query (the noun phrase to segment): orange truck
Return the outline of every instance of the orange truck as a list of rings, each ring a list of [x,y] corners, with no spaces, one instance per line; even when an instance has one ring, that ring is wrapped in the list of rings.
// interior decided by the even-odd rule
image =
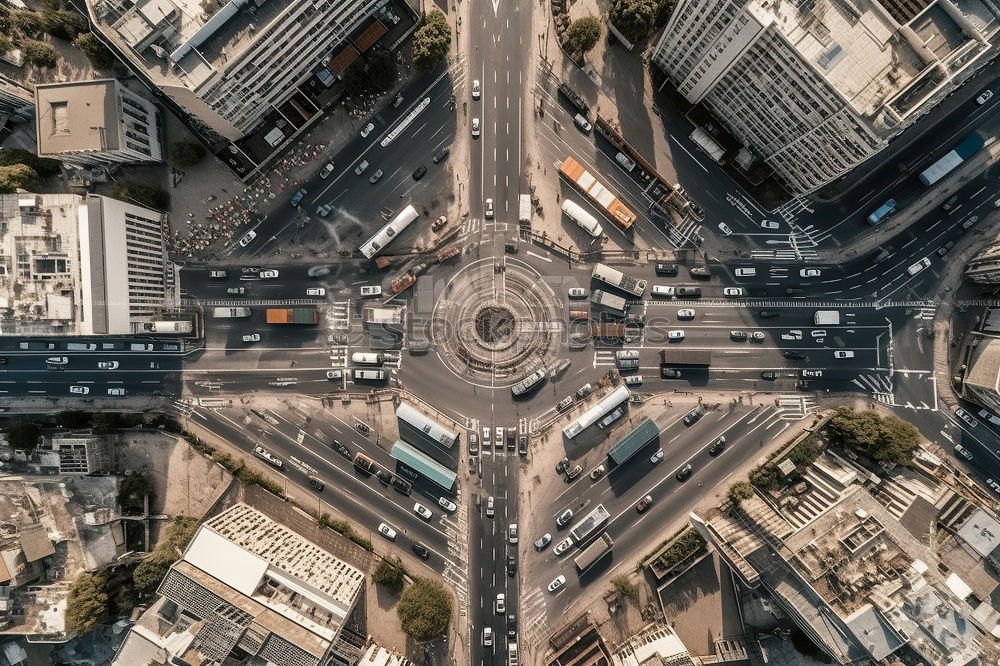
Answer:
[[[625,231],[629,230],[637,219],[636,215],[588,171],[571,156],[566,158],[560,167],[561,174],[570,181],[597,206],[603,209],[614,222]]]
[[[301,307],[293,308],[268,308],[266,311],[266,321],[270,324],[293,324],[314,325],[319,323],[319,314],[317,308]]]

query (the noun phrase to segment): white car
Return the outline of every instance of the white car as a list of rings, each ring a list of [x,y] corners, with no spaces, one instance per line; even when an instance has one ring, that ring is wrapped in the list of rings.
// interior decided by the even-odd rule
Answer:
[[[556,545],[553,552],[557,556],[561,555],[571,548],[573,544],[573,540],[572,537],[567,537]]]
[[[473,137],[480,137],[480,119],[477,117],[473,118],[471,128],[471,133]]]
[[[838,359],[854,358],[855,355],[853,351],[843,350],[834,351],[834,357]]]
[[[723,289],[723,295],[729,297],[740,297],[745,295],[745,289],[738,287],[728,287]]]
[[[439,506],[440,506],[445,510],[449,512],[455,512],[457,509],[457,505],[453,502],[449,500],[445,497],[441,497],[438,501]]]
[[[492,198],[486,198],[484,205],[484,215],[485,219],[494,219],[494,207]]]
[[[582,299],[587,298],[588,293],[586,288],[582,288],[577,287],[568,289],[567,294],[570,299]]]
[[[627,375],[622,378],[625,384],[631,386],[635,385],[639,385],[643,383],[643,375]]]
[[[632,172],[637,164],[634,161],[622,152],[618,152],[615,157],[616,161],[620,164],[623,169],[628,172]]]
[[[505,614],[506,610],[505,599],[505,593],[498,593],[495,600],[494,609],[496,614],[501,615]]]
[[[339,370],[330,370],[326,372],[326,378],[331,381],[343,379],[343,371],[338,369]]]
[[[969,461],[973,460],[973,454],[967,449],[959,444],[954,445],[954,451],[959,455]]]
[[[750,339],[753,341],[761,341],[765,339],[765,333],[762,331],[755,331],[750,334]]]
[[[108,388],[106,393],[110,396],[122,396],[126,395],[126,389],[118,387]]]
[[[98,369],[109,370],[119,369],[119,361],[100,361],[97,365]]]
[[[380,523],[378,527],[378,532],[390,541],[394,541],[396,539],[397,533],[393,528],[384,523]]]
[[[550,592],[554,592],[561,588],[565,584],[566,580],[564,575],[559,575],[548,585],[547,590]]]
[[[492,628],[487,626],[488,627],[484,627],[482,635],[482,645],[485,647],[491,647],[493,644],[493,633]]]
[[[46,360],[46,364],[51,365],[67,365],[69,360],[68,357],[62,356],[58,357],[54,356],[55,357],[48,357]]]
[[[86,395],[90,393],[90,388],[86,386],[70,386],[70,394]]]
[[[356,175],[362,175],[369,166],[369,162],[367,160],[363,160],[355,169]]]
[[[663,449],[659,449],[651,456],[650,461],[653,464],[657,464],[661,462],[664,457],[664,453]]]
[[[765,229],[776,230],[780,228],[780,226],[778,222],[771,220],[763,220],[760,226]]]
[[[991,478],[988,478],[986,484],[995,492],[1000,493],[1000,483],[998,483]]]
[[[246,343],[259,342],[261,339],[261,334],[254,334],[242,335],[242,341]]]
[[[508,527],[508,542],[511,544],[518,544],[518,527],[516,523],[511,523]]]
[[[279,277],[279,271],[272,269],[270,270],[265,270],[260,272],[260,279],[275,279]]]
[[[377,297],[381,295],[382,291],[381,286],[377,285],[368,285],[360,287],[360,297],[365,298]]]
[[[668,340],[675,341],[673,340],[679,341],[684,339],[685,335],[684,330],[672,330],[668,332],[667,337]]]
[[[963,420],[971,427],[978,427],[978,422],[970,414],[963,409],[961,407],[955,411],[955,415]]]
[[[430,520],[433,518],[433,514],[430,510],[419,503],[414,503],[413,510],[417,515],[426,520]]]
[[[976,98],[976,103],[980,105],[984,104],[992,98],[993,94],[991,90],[986,90]]]
[[[694,319],[696,315],[696,310],[686,308],[678,310],[677,315],[677,319]]]
[[[918,261],[907,268],[907,273],[911,276],[915,275],[930,266],[930,260],[927,256]]]
[[[478,79],[473,81],[472,86],[472,90],[471,94],[473,99],[476,100],[480,99],[481,93],[481,89],[480,82]]]
[[[240,247],[247,247],[256,237],[256,232],[251,230],[240,239],[239,244]]]
[[[657,285],[653,285],[651,289],[651,296],[656,297],[670,297],[675,295],[676,288],[672,286]]]
[[[328,162],[319,173],[321,179],[325,179],[331,175],[334,170],[335,166],[333,162]]]
[[[307,296],[316,296],[321,297],[326,295],[326,290],[322,287],[314,287],[312,288],[307,288],[306,293]]]
[[[366,139],[374,129],[374,124],[370,122],[361,130],[361,136]]]
[[[818,269],[812,268],[808,268],[806,269],[800,269],[799,273],[800,277],[806,278],[815,277],[820,277],[822,272]]]
[[[718,226],[719,231],[725,236],[729,236],[733,233],[730,227],[724,223],[719,223]]]

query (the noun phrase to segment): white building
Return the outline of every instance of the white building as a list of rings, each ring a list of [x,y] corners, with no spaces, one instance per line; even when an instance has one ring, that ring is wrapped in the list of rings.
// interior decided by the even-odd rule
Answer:
[[[98,166],[122,163],[163,162],[160,111],[154,103],[133,92],[114,79],[103,80],[39,84],[35,86],[36,128],[39,156],[53,158],[80,165]]]
[[[117,45],[131,64],[188,113],[220,136],[233,141],[255,130],[265,116],[293,99],[307,119],[318,111],[296,91],[321,65],[322,60],[380,7],[385,0],[294,0],[290,2],[238,0],[208,4],[195,0],[140,0],[126,3],[113,0],[90,0],[87,4],[96,29]]]
[[[179,303],[178,266],[169,260],[164,236],[165,214],[139,206],[98,195],[40,194],[22,193],[0,195],[0,333],[7,335],[60,335],[129,334],[141,329],[144,323],[162,318],[161,313],[175,309]]]
[[[295,532],[245,504],[237,504],[202,524],[180,560],[172,565],[157,591],[162,597],[144,613],[121,646],[112,664],[119,666],[154,663],[225,664],[272,664],[276,666],[317,666],[321,664],[355,663],[361,655],[362,645],[344,645],[344,624],[353,612],[364,587],[364,574]]]
[[[690,103],[703,103],[745,147],[768,164],[793,193],[806,194],[841,176],[885,147],[889,139],[906,128],[997,54],[988,40],[1000,31],[1000,5],[988,0],[723,0],[681,0],[656,46],[652,59]]]

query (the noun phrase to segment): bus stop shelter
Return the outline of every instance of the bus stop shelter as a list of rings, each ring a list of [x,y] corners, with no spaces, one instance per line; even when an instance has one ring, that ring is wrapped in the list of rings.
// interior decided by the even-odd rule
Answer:
[[[445,467],[411,445],[401,440],[397,440],[392,446],[391,454],[394,459],[408,466],[437,485],[449,492],[453,490],[457,476],[456,473]]]

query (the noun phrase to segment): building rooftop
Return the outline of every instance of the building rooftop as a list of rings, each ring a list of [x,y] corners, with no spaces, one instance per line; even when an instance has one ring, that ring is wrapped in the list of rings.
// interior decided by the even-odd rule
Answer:
[[[112,79],[104,80],[41,84],[35,86],[36,108],[36,128],[39,156],[50,156],[76,152],[116,150],[120,149],[120,139],[118,131],[119,117],[116,90],[118,83]]]
[[[1000,545],[1000,523],[992,516],[981,509],[979,509],[968,518],[957,531],[957,535],[982,558],[989,557]]]
[[[1000,387],[1000,338],[981,338],[978,345],[973,350],[969,364],[969,368],[965,376],[964,384],[991,391],[998,391]]]

